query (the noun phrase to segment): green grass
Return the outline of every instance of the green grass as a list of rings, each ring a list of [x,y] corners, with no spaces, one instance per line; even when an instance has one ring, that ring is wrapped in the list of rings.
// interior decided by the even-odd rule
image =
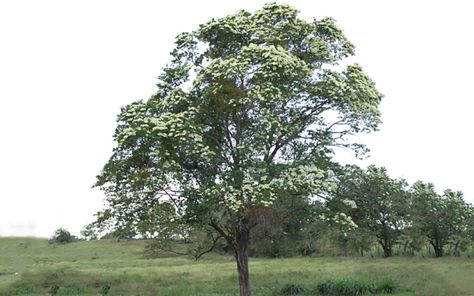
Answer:
[[[57,295],[98,295],[105,285],[111,286],[108,295],[237,295],[238,289],[235,264],[232,257],[214,254],[208,254],[197,262],[185,257],[172,257],[149,259],[144,257],[145,241],[84,241],[61,245],[50,245],[45,239],[25,238],[0,238],[0,295],[47,295],[53,285],[60,286]],[[390,277],[402,288],[397,295],[474,295],[474,262],[468,258],[406,258],[398,257],[387,259],[380,258],[330,257],[311,258],[307,257],[285,259],[250,259],[250,268],[254,295],[276,295],[286,286],[293,284],[303,287],[305,291],[301,295],[313,295],[318,283],[328,280],[348,279],[365,281],[379,281]]]

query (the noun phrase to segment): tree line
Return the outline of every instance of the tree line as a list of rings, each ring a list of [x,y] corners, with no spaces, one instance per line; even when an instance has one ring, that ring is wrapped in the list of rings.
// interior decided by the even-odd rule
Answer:
[[[271,206],[254,207],[252,217],[257,220],[257,224],[252,230],[249,250],[250,256],[277,257],[316,255],[358,255],[363,256],[377,245],[381,250],[384,257],[393,256],[395,246],[400,254],[406,256],[413,256],[428,245],[436,257],[442,257],[448,247],[452,255],[457,256],[471,246],[474,239],[474,208],[464,200],[462,192],[447,189],[441,194],[436,191],[433,184],[420,181],[410,185],[403,179],[391,178],[384,167],[369,166],[366,170],[353,165],[341,167],[334,164],[334,173],[331,189],[316,198],[307,196],[282,196],[275,199]],[[100,238],[146,238],[151,240],[149,250],[152,254],[158,252],[177,252],[176,243],[188,244],[185,251],[181,250],[179,254],[192,254],[196,259],[211,250],[229,251],[226,245],[214,237],[211,229],[204,227],[191,227],[180,223],[175,208],[171,202],[165,202],[158,205],[134,223],[125,224],[106,233]],[[103,233],[108,225],[104,222],[111,218],[104,212],[99,220],[87,227],[82,234],[90,238],[98,238],[98,229]]]
[[[436,191],[433,184],[420,181],[410,185],[404,180],[390,177],[385,168],[370,166],[365,170],[355,166],[345,166],[334,178],[334,189],[330,191],[326,197],[315,201],[283,199],[286,204],[281,204],[274,211],[287,213],[276,217],[286,217],[277,224],[278,219],[273,218],[272,222],[256,229],[256,238],[269,238],[270,245],[265,247],[265,243],[260,243],[261,250],[254,250],[255,254],[271,256],[292,255],[298,254],[302,255],[324,253],[328,254],[331,247],[334,254],[344,255],[357,253],[362,256],[376,245],[380,247],[385,257],[393,256],[395,246],[403,256],[413,256],[427,245],[432,249],[434,256],[439,257],[444,256],[447,246],[454,256],[458,256],[470,246],[474,238],[474,208],[464,200],[462,192],[447,189],[441,194]]]

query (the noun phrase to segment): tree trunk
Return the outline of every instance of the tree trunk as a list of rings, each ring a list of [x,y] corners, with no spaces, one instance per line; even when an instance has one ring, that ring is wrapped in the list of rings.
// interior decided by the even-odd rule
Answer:
[[[248,256],[248,250],[250,238],[250,231],[249,224],[243,220],[239,220],[235,226],[233,235],[228,235],[218,224],[213,221],[209,224],[212,227],[227,241],[229,247],[233,248],[234,252],[234,256],[236,260],[239,282],[240,292],[240,296],[251,296],[251,290],[249,277]]]
[[[240,223],[237,228],[237,232],[236,239],[234,246],[234,250],[237,266],[238,275],[239,279],[240,292],[240,296],[251,296],[251,290],[249,278],[248,256],[249,236],[249,230],[245,227],[244,223]]]
[[[391,257],[392,255],[392,250],[391,246],[389,242],[384,240],[380,240],[378,241],[381,246],[382,246],[384,253],[384,257]]]
[[[457,240],[455,246],[454,252],[454,256],[459,257],[460,255],[459,247],[460,241],[461,240]]]
[[[436,250],[435,249],[435,253],[436,257],[442,257],[443,255],[443,250],[442,246],[438,246]]]
[[[442,257],[443,255],[443,245],[437,240],[431,240],[429,241],[433,248],[435,253],[435,257]]]
[[[403,254],[404,256],[408,256],[408,250],[409,242],[410,242],[409,240],[405,240],[403,248]]]

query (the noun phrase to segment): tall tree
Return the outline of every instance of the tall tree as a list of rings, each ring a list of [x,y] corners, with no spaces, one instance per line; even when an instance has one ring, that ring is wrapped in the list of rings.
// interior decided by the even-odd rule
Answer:
[[[107,194],[109,219],[116,226],[141,218],[140,213],[161,200],[171,201],[176,208],[177,219],[186,224],[198,224],[212,228],[233,249],[237,265],[241,295],[251,295],[248,264],[248,250],[251,230],[258,222],[255,209],[269,206],[276,196],[306,196],[310,198],[324,190],[328,173],[321,165],[331,157],[333,147],[347,147],[361,153],[364,147],[350,142],[350,135],[376,130],[379,120],[378,105],[382,97],[370,79],[358,65],[341,66],[337,63],[354,53],[354,47],[346,38],[332,19],[306,21],[298,18],[298,11],[290,6],[272,3],[253,13],[244,11],[205,23],[195,31],[178,35],[171,62],[159,77],[158,90],[150,99],[133,103],[123,108],[119,116],[115,137],[117,144],[110,159],[99,176],[97,183]]]

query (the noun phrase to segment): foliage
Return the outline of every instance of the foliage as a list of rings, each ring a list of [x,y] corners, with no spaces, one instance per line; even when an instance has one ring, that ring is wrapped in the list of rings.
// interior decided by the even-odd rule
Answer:
[[[73,242],[74,241],[78,239],[74,236],[67,230],[63,228],[58,228],[60,229],[57,229],[49,240],[52,243],[64,244]]]
[[[390,178],[385,168],[378,168],[374,166],[369,166],[366,171],[354,166],[348,166],[339,178],[338,186],[335,193],[336,197],[330,204],[331,207],[338,209],[348,214],[357,225],[359,227],[371,233],[382,247],[384,251],[384,255],[388,257],[392,255],[392,249],[394,244],[402,234],[402,230],[409,224],[408,217],[408,211],[410,200],[405,181]],[[369,240],[368,236],[364,235],[363,237]],[[361,234],[365,232],[360,229]]]
[[[472,219],[473,213],[472,207],[463,200],[463,196],[461,192],[455,192],[448,189],[441,196],[436,192],[433,184],[429,183],[427,184],[420,181],[412,185],[413,204],[412,211],[413,223],[413,227],[425,234],[429,242],[432,246],[436,257],[441,257],[444,253],[444,248],[452,239],[460,243],[461,239],[469,237],[470,228],[469,221]],[[456,244],[456,249],[460,246]]]
[[[287,197],[277,197],[271,207],[268,207],[255,209],[259,220],[257,225],[252,230],[251,234],[250,255],[253,256],[276,257],[287,257],[301,254],[308,255],[312,253],[311,239],[316,233],[310,229],[313,218],[318,207],[318,203],[312,203],[307,198],[299,196],[293,196]]]
[[[302,293],[306,290],[303,287],[297,284],[292,283],[288,283],[290,284],[286,284],[280,291],[280,294],[285,295],[297,295]]]
[[[167,256],[171,254],[180,255],[190,255],[194,260],[198,260],[203,255],[213,251],[218,247],[224,249],[221,243],[220,237],[215,235],[209,228],[205,229],[189,229],[184,239],[163,238],[156,238],[149,241],[146,247],[146,251],[147,257],[152,258]]]
[[[376,130],[380,121],[378,107],[381,97],[372,80],[364,73],[359,65],[339,65],[343,59],[354,54],[354,48],[332,19],[306,21],[298,18],[298,11],[290,6],[272,3],[253,13],[244,11],[203,24],[194,32],[178,34],[171,61],[159,77],[157,93],[148,100],[135,102],[121,109],[114,138],[117,144],[110,159],[99,176],[97,183],[107,194],[107,208],[98,215],[99,226],[107,224],[113,228],[130,228],[153,236],[155,212],[164,203],[172,204],[175,210],[170,222],[197,227],[212,227],[234,251],[238,268],[242,295],[250,295],[247,259],[250,232],[259,222],[254,209],[271,206],[277,197],[303,196],[312,199],[328,190],[331,173],[326,168],[334,147],[346,147],[360,153],[365,151],[364,147],[351,142],[350,135]]]
[[[98,235],[98,231],[95,229],[95,225],[96,224],[92,223],[84,226],[83,228],[80,232],[80,234],[83,239],[94,240],[98,239],[99,233]]]
[[[327,280],[318,284],[317,287],[317,291],[322,295],[354,296],[369,294],[377,294],[381,293],[392,294],[397,290],[398,286],[394,280],[390,278],[385,278],[376,283],[365,280],[350,279],[334,280]]]
[[[110,285],[106,284],[102,286],[101,285],[100,292],[99,290],[100,295],[108,295],[110,288],[111,288]]]
[[[380,294],[380,292],[390,294],[394,293],[398,288],[398,284],[391,278],[385,278],[383,279],[377,283],[377,290]]]
[[[52,295],[57,295],[58,292],[60,288],[59,285],[55,284],[53,284],[49,289],[49,294]]]
[[[294,242],[297,244],[296,248],[299,255],[305,256],[316,255],[320,255],[320,241],[322,237],[327,231],[328,225],[324,222],[319,219],[315,219],[311,221],[308,221],[301,229],[301,235],[298,241]]]
[[[353,296],[362,295],[373,290],[372,285],[371,285],[364,281],[356,280],[329,280],[322,282],[317,285],[317,291],[322,295],[332,295],[349,296]]]
[[[372,233],[371,233],[365,228],[360,227],[347,231],[342,230],[335,225],[331,225],[333,226],[328,230],[327,234],[331,240],[331,244],[335,247],[339,248],[340,251],[334,251],[332,255],[342,255],[346,256],[352,254],[357,254],[364,257],[365,252],[369,251],[373,246],[376,239]]]

